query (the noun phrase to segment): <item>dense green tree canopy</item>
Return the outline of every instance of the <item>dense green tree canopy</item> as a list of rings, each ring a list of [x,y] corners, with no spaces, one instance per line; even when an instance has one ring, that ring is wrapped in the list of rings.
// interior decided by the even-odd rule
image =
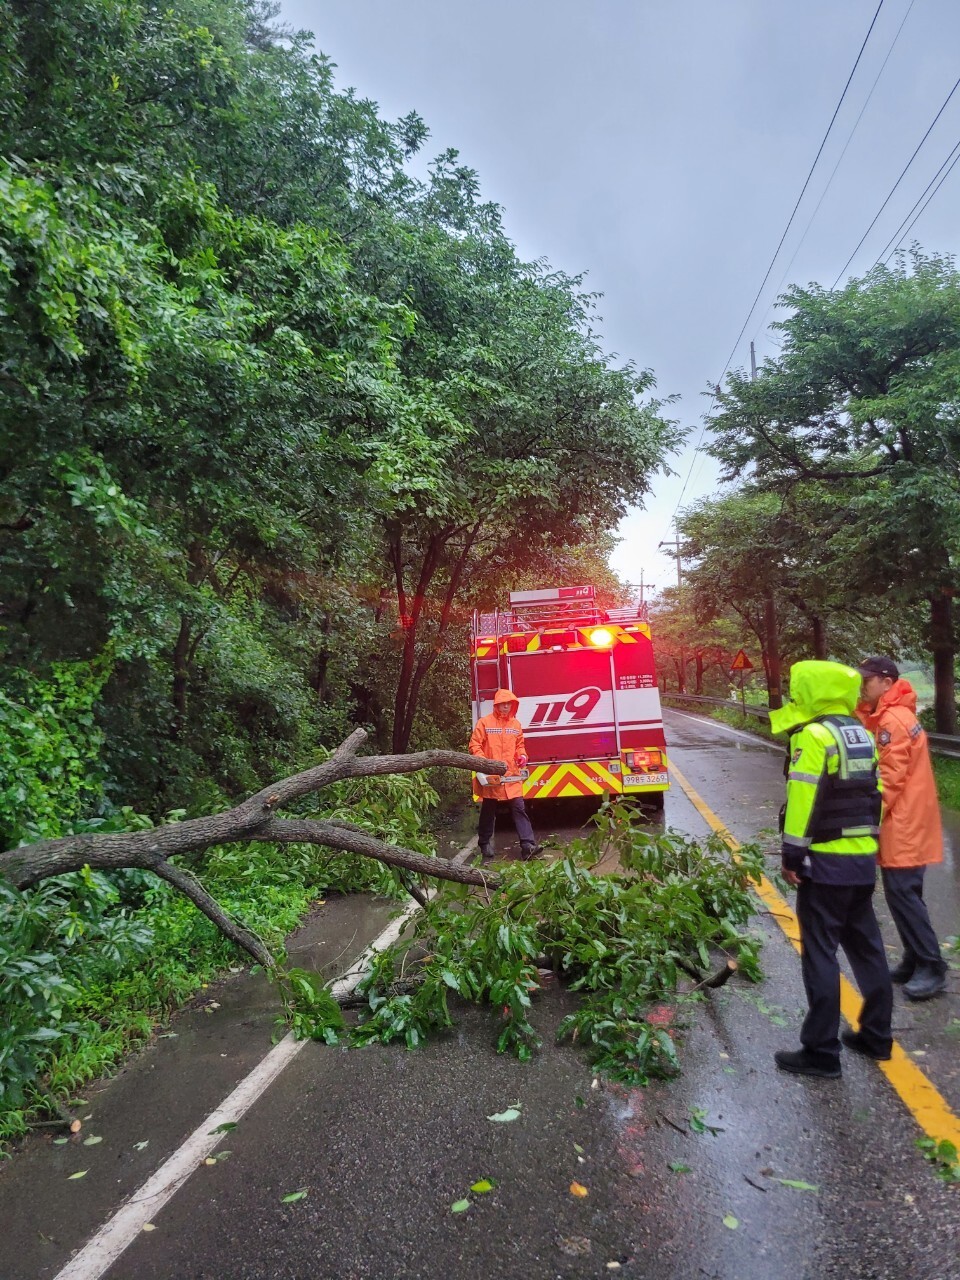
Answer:
[[[639,501],[678,434],[650,398],[650,373],[608,363],[596,334],[595,302],[579,280],[518,259],[498,208],[482,200],[477,175],[447,151],[418,179],[407,164],[429,135],[416,114],[388,123],[371,103],[335,89],[332,66],[305,34],[278,31],[270,7],[254,0],[180,0],[168,6],[107,0],[2,1],[0,213],[0,645],[11,698],[54,663],[95,664],[103,776],[111,793],[153,812],[248,787],[362,720],[403,749],[413,738],[463,732],[467,690],[439,674],[477,589],[489,590],[495,563],[505,591],[537,555],[548,569],[599,543],[629,504]]]
[[[734,517],[737,502],[753,503],[752,514],[743,513],[740,542],[750,539],[749,525],[756,517],[754,565],[756,577],[822,628],[829,619],[835,636],[821,642],[845,657],[867,646],[855,642],[865,616],[879,620],[879,627],[865,626],[867,636],[888,635],[894,648],[923,646],[932,652],[936,676],[938,727],[949,732],[955,728],[953,671],[956,647],[951,602],[957,588],[960,541],[960,488],[956,461],[960,453],[960,279],[951,260],[916,252],[893,267],[878,267],[839,290],[794,288],[782,299],[790,314],[776,326],[785,338],[779,356],[765,363],[755,381],[738,372],[730,376],[708,421],[715,435],[712,450],[724,465],[726,479],[750,479],[753,496],[734,497],[721,510]],[[892,616],[880,618],[889,605],[896,606]]]

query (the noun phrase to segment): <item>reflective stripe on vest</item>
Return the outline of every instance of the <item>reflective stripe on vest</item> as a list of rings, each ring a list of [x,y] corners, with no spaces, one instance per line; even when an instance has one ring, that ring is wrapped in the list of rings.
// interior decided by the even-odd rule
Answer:
[[[878,836],[881,805],[873,740],[857,719],[848,716],[829,715],[818,718],[817,723],[824,725],[834,738],[836,746],[827,748],[827,757],[837,757],[837,773],[825,772],[820,779],[818,792],[807,834],[811,844],[821,844],[846,839]]]

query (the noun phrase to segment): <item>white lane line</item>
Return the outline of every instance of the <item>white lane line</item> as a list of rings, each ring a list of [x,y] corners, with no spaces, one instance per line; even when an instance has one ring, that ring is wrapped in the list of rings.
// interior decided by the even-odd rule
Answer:
[[[289,1032],[237,1086],[231,1094],[208,1116],[167,1160],[122,1206],[57,1274],[54,1280],[99,1280],[157,1214],[224,1138],[224,1133],[211,1132],[225,1123],[237,1123],[277,1077],[311,1041],[295,1040]],[[419,912],[420,906],[412,900],[403,910],[377,937],[348,972],[331,987],[332,994],[337,998],[350,994],[358,984],[374,956],[397,940],[411,918]],[[476,846],[474,839],[458,853],[453,861],[463,861]]]

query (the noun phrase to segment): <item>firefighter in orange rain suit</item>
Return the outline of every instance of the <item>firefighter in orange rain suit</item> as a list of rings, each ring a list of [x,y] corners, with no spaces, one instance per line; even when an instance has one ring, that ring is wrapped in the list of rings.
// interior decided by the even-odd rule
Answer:
[[[886,656],[869,657],[859,666],[864,685],[858,713],[866,728],[876,736],[883,789],[883,812],[879,837],[879,862],[886,900],[903,946],[903,959],[891,972],[892,981],[903,985],[904,992],[910,1000],[926,1000],[945,990],[948,971],[923,896],[925,866],[943,862],[943,843],[939,805],[926,735],[916,716],[917,696],[909,682],[900,677],[897,666]]]
[[[520,703],[509,689],[499,689],[495,695],[493,713],[479,718],[473,730],[468,749],[473,756],[506,762],[507,774],[502,778],[498,775],[475,774],[473,783],[474,795],[481,799],[478,834],[481,856],[492,857],[497,805],[502,802],[509,804],[515,828],[521,844],[521,856],[525,859],[532,857],[536,850],[535,836],[524,804],[522,780],[518,776],[528,761],[522,727],[516,715]]]

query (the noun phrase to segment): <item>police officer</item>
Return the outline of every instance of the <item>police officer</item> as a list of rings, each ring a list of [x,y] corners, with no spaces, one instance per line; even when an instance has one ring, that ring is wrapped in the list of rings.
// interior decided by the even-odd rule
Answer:
[[[784,878],[797,888],[797,914],[800,923],[802,972],[809,1008],[800,1033],[802,1049],[775,1053],[778,1067],[795,1074],[840,1078],[840,1038],[848,1049],[878,1061],[891,1056],[892,984],[873,904],[881,804],[877,754],[874,741],[854,714],[860,691],[861,673],[839,663],[806,660],[793,665],[790,675],[791,702],[770,714],[773,732],[788,732],[787,797],[783,813],[782,864]],[[839,1039],[840,979],[837,949],[842,945],[863,997],[858,1031],[845,1030]]]

